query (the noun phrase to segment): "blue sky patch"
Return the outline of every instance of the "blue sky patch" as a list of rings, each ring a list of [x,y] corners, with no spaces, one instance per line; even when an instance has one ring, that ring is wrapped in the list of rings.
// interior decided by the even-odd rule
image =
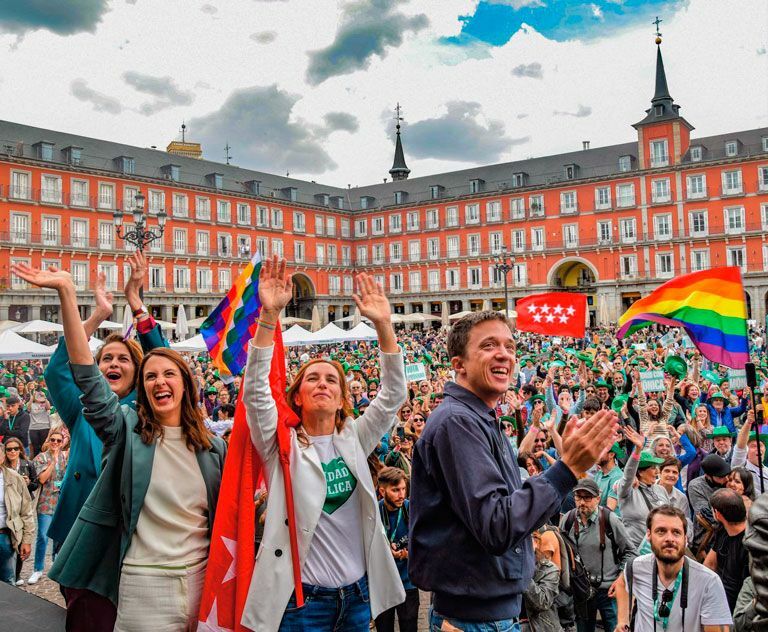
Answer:
[[[441,43],[462,46],[474,44],[479,40],[491,46],[502,46],[518,31],[524,22],[549,39],[560,41],[577,39],[586,40],[609,36],[617,30],[647,24],[649,35],[653,33],[652,21],[658,14],[662,20],[671,18],[674,13],[687,4],[689,0],[595,0],[591,2],[577,2],[566,0],[481,0],[473,15],[461,16],[463,24],[461,32],[458,36],[443,38]],[[664,32],[663,22],[660,29]]]

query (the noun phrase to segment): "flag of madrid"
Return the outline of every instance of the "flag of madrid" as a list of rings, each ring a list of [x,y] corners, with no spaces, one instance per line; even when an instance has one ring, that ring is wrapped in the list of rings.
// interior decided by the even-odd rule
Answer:
[[[517,330],[553,336],[575,337],[580,338],[585,336],[585,324],[587,300],[587,296],[583,294],[564,292],[553,292],[533,295],[517,300],[515,308],[517,312],[516,325]]]

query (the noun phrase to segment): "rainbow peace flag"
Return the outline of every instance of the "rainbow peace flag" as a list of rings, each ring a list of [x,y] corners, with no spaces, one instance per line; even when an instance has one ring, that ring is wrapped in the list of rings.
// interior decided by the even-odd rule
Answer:
[[[256,333],[258,316],[261,306],[258,295],[258,280],[261,267],[261,255],[257,252],[222,300],[201,326],[201,332],[213,362],[222,374],[223,379],[227,373],[232,376],[240,374],[245,367],[247,359],[247,344]]]
[[[668,281],[647,296],[635,302],[619,319],[617,337],[622,338],[654,322],[665,325],[684,328],[693,343],[707,359],[729,367],[742,369],[749,360],[749,350],[746,319],[747,311],[740,271],[739,267],[722,267],[709,270],[687,274]]]

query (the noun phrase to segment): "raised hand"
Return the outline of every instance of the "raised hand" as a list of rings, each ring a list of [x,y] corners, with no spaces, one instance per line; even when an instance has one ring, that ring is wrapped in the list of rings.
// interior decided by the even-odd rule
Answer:
[[[276,318],[292,297],[292,282],[291,277],[286,271],[286,261],[274,255],[271,259],[267,258],[263,261],[259,276],[259,299],[264,313],[268,313]]]
[[[129,297],[138,299],[147,273],[147,263],[143,253],[136,251],[127,259],[131,268],[131,273],[126,282],[124,290],[126,297]]]
[[[636,431],[628,425],[623,428],[625,436],[628,440],[640,449],[644,447],[646,438],[643,434]]]
[[[10,271],[29,283],[38,287],[57,290],[73,287],[72,276],[67,272],[59,269],[55,266],[50,266],[45,270],[36,268],[24,263],[12,263]]]
[[[374,324],[378,323],[382,324],[391,322],[391,309],[389,301],[386,296],[381,285],[375,282],[371,275],[365,273],[361,273],[356,276],[358,293],[353,294],[353,298],[360,311],[361,315],[369,319]]]
[[[618,425],[618,419],[615,412],[607,410],[601,410],[582,423],[575,416],[570,419],[563,434],[563,445],[562,460],[577,477],[583,474],[596,463],[600,456],[615,442]]]
[[[94,288],[94,293],[96,305],[96,310],[103,321],[112,315],[114,298],[112,293],[106,290],[106,275],[103,273],[99,273]]]

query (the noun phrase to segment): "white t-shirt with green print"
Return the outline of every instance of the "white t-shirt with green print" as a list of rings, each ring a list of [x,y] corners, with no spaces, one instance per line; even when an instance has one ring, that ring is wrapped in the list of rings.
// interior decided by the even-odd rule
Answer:
[[[302,579],[305,583],[330,588],[335,588],[351,584],[360,579],[366,573],[362,533],[362,521],[358,483],[333,445],[333,435],[311,436],[311,441],[318,455],[326,477],[326,496],[321,515],[311,542],[309,551],[302,573]]]

